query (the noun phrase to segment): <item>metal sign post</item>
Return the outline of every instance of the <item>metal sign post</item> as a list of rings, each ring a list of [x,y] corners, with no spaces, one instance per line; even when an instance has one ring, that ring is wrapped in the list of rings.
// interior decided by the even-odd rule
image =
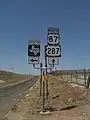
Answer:
[[[43,70],[43,80],[42,78],[43,82],[43,112],[45,109],[45,79],[44,68]]]
[[[36,39],[32,39],[34,40],[29,40],[28,45],[28,63],[30,64],[34,64],[32,65],[36,64],[39,64],[40,58],[40,40]],[[41,96],[42,82],[42,63],[40,64],[41,72],[40,85],[40,96]]]
[[[40,69],[41,73],[40,78],[40,96],[42,96],[42,71],[43,73],[42,69],[43,65],[44,64],[40,63]]]
[[[46,70],[46,78],[45,76],[46,82],[46,99],[48,99],[49,92],[48,89],[48,76],[47,69]],[[45,54],[45,67],[47,68],[47,58]],[[45,49],[45,51],[46,51],[46,50]],[[46,55],[46,52],[45,53]]]
[[[47,70],[51,68],[49,67],[44,67],[41,65],[40,67],[36,67],[34,63],[33,66],[35,69],[40,69],[41,71],[41,79],[43,82],[42,81],[40,85],[44,87],[40,87],[41,92],[40,90],[40,92],[42,96],[43,100],[43,112],[45,109],[45,75],[46,77],[45,72]],[[53,70],[53,67],[52,68]]]

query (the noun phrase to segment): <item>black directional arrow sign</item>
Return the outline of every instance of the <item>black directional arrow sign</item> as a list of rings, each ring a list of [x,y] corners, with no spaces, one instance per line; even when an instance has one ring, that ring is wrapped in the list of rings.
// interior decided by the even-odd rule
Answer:
[[[52,58],[53,66],[54,68],[54,64],[55,60],[53,59]]]
[[[53,58],[52,61],[54,65],[55,60]]]
[[[59,58],[57,57],[48,57],[48,64],[50,65],[54,65],[52,64],[57,65],[59,64]]]
[[[37,60],[31,59],[31,62],[34,62],[35,60],[35,62],[39,60]]]
[[[39,57],[28,57],[28,60],[29,64],[39,64]]]

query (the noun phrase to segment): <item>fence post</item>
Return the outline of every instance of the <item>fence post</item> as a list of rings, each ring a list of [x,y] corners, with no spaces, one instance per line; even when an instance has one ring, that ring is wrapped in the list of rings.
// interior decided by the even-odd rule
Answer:
[[[77,82],[77,69],[76,71],[76,84]]]
[[[72,81],[72,71],[71,73],[71,83]]]
[[[63,73],[63,78],[65,82],[65,73]]]
[[[84,82],[86,86],[86,71],[84,67]]]
[[[67,73],[67,83],[68,81],[68,71]]]
[[[63,78],[63,72],[62,74],[62,80]]]

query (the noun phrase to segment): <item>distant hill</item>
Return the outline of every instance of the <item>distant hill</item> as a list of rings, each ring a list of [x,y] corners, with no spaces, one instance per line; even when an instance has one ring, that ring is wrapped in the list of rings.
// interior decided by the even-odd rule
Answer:
[[[6,84],[9,83],[18,81],[23,80],[29,77],[32,77],[32,75],[22,74],[15,73],[6,71],[0,70],[0,80],[5,81]]]

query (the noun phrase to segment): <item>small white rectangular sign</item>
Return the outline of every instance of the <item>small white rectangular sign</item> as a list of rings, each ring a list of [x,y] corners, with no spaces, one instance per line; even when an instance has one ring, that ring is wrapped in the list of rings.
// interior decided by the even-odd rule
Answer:
[[[48,64],[50,65],[54,65],[52,64],[57,65],[59,64],[59,58],[57,57],[49,57],[48,60]]]
[[[28,63],[31,64],[39,64],[39,60],[40,61],[39,57],[29,56],[28,57]]]
[[[31,45],[40,45],[40,40],[36,39],[32,39],[34,40],[29,40],[28,44]]]

